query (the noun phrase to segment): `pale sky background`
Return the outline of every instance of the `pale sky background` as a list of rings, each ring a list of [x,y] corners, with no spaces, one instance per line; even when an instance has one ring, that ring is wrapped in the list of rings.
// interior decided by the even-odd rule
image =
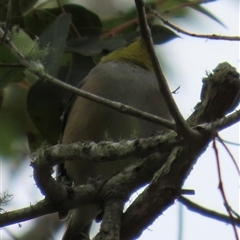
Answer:
[[[222,41],[218,41],[194,38],[179,34],[182,38],[177,39],[158,47],[157,46],[158,54],[163,54],[169,71],[165,71],[172,90],[176,89],[180,85],[181,87],[178,94],[174,96],[181,111],[186,119],[192,112],[192,110],[198,101],[202,84],[202,78],[206,75],[206,71],[212,71],[219,63],[227,61],[239,70],[239,42]],[[226,213],[220,193],[218,189],[218,180],[216,166],[216,161],[211,143],[206,152],[201,156],[190,175],[185,183],[184,188],[189,189],[195,189],[196,195],[187,197],[197,203],[214,210]],[[233,36],[239,35],[239,0],[218,0],[218,1],[203,5],[208,9],[224,23],[227,29],[208,18],[196,12],[193,12],[194,18],[198,18],[195,24],[188,24],[183,21],[176,20],[175,23],[186,30],[197,33],[219,34]],[[183,235],[182,240],[211,240],[213,239],[224,240],[236,239],[234,237],[232,226],[201,216],[198,214],[190,212],[183,207]],[[19,185],[7,180],[12,177],[4,170],[1,181],[5,191],[8,188],[10,192],[15,194],[12,204],[15,203],[13,208],[28,206],[31,201],[32,205],[42,197],[35,185],[32,175],[32,169],[27,162],[19,171]],[[178,240],[178,214],[180,204],[176,201],[175,205],[166,210],[143,234],[140,239],[143,240],[157,240],[161,239],[174,240]],[[220,154],[221,167],[225,191],[230,205],[234,210],[239,211],[239,177],[228,154],[222,148],[220,143],[218,143]],[[229,141],[239,143],[239,124],[225,131],[220,132],[220,136]],[[31,221],[22,223],[21,229],[17,224],[8,228],[14,233],[19,232],[19,238],[22,232],[26,230],[31,225]],[[237,162],[239,163],[239,146],[228,145]],[[11,239],[3,230],[0,234],[0,240],[6,240]],[[60,239],[62,232],[55,238]],[[91,4],[94,0],[88,0]],[[117,10],[122,9],[119,5]],[[126,0],[117,2],[128,2]]]

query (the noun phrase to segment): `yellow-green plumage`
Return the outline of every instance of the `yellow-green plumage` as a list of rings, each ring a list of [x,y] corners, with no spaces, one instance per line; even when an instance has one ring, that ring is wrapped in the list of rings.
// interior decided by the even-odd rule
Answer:
[[[146,50],[141,39],[128,47],[115,51],[102,59],[101,63],[94,68],[83,81],[81,89],[111,100],[127,104],[139,109],[161,117],[171,119],[170,115],[159,90],[156,78],[152,70],[151,64]],[[161,126],[133,117],[117,112],[104,106],[79,97],[73,103],[67,118],[66,124],[61,142],[67,144],[82,140],[98,142],[106,140],[106,136],[110,139],[116,141],[120,139],[128,139],[137,134],[138,137],[148,137],[157,132],[163,130]],[[105,179],[118,172],[135,162],[141,160],[132,158],[119,161],[100,163],[92,163],[83,159],[76,161],[68,161],[64,164],[68,174],[73,180],[75,185],[86,184],[89,178],[96,178],[100,176]],[[62,240],[74,240],[85,239],[84,236],[88,236],[91,224],[101,209],[96,205],[88,205],[72,211],[70,217],[66,231]]]
[[[147,69],[148,70],[153,72],[153,69],[152,64],[149,58],[149,56],[143,41],[140,39],[131,44],[127,47],[120,49],[117,50],[113,52],[102,58],[100,62],[103,63],[111,61],[115,61],[119,60],[122,61],[131,62],[140,66]]]

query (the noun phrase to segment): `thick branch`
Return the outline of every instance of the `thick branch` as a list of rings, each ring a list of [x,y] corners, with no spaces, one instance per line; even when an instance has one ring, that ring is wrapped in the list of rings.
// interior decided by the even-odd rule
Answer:
[[[105,201],[104,213],[100,229],[100,232],[95,236],[93,240],[119,240],[120,238],[120,233],[122,216],[124,203],[124,200],[119,198],[111,197],[109,200]]]
[[[69,144],[70,145],[60,144],[47,148],[36,155],[36,159],[41,158],[46,158],[52,166],[60,163],[64,161],[71,161],[79,159],[83,159],[88,160],[94,162],[98,162],[115,161],[124,159],[132,157],[141,158],[146,157],[155,152],[169,152],[172,148],[176,146],[180,146],[186,144],[186,141],[182,139],[174,139],[175,133],[171,133],[166,135],[160,135],[152,137],[133,140],[124,140],[120,142],[103,141],[99,143],[89,142],[81,142]]]
[[[188,146],[174,148],[166,163],[162,167],[155,175],[152,181],[131,205],[124,214],[121,232],[121,239],[134,239],[140,236],[143,230],[147,228],[159,215],[174,203],[175,199],[179,196],[181,188],[197,159],[205,150],[211,140],[211,135],[207,134],[202,140],[188,145]],[[129,223],[135,223],[130,225]]]
[[[231,114],[226,117],[224,117],[216,121],[211,124],[207,124],[205,127],[210,129],[211,127],[212,129],[212,125],[213,125],[215,129],[219,130],[219,131],[227,128],[238,122],[239,122],[240,118],[240,110],[237,110],[237,111]]]
[[[195,106],[195,110],[188,120],[192,122],[191,126],[203,123],[212,123],[213,121],[217,121],[222,118],[227,114],[235,109],[239,103],[240,97],[240,88],[239,73],[228,63],[225,62],[218,65],[208,76],[203,79],[203,85],[201,93],[201,102]],[[221,125],[217,124],[220,129]],[[237,119],[235,117],[235,122]]]
[[[151,183],[135,201],[131,205],[123,216],[123,220],[121,232],[121,239],[130,239],[138,237],[141,235],[143,229],[150,225],[155,219],[157,217],[172,204],[178,195],[180,189],[191,170],[197,159],[203,152],[211,141],[212,128],[197,128],[201,132],[202,130],[202,139],[200,138],[182,147],[175,147],[167,161],[157,173]],[[201,97],[201,102],[197,104],[195,110],[188,120],[187,120],[190,126],[195,126],[203,123],[217,120],[233,109],[238,103],[237,97],[239,96],[239,74],[229,64],[225,63],[220,65],[213,71],[215,72],[205,79]],[[223,96],[226,96],[223,101]],[[129,223],[135,223],[130,225]]]

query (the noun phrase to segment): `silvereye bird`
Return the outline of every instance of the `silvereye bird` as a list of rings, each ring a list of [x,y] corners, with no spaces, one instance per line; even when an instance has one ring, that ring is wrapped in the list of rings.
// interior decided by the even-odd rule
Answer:
[[[102,58],[101,62],[95,67],[91,71],[81,83],[81,89],[105,98],[111,100],[126,104],[141,110],[155,115],[170,120],[171,118],[161,93],[146,49],[142,40],[138,40],[124,48],[117,50]],[[122,139],[141,138],[150,136],[165,129],[161,126],[141,119],[123,114],[100,104],[85,99],[81,97],[77,97],[71,106],[70,110],[66,118],[66,123],[61,142],[67,144],[82,141],[91,141],[98,142],[106,140],[118,141]],[[101,177],[103,180],[110,177],[135,162],[140,161],[140,159],[128,159],[111,162],[99,163],[93,163],[83,159],[65,162],[65,168],[69,176],[73,181],[75,186],[87,183],[89,178],[94,178]],[[66,231],[62,240],[73,240],[88,239],[90,229],[92,222],[101,211],[97,205],[87,205],[71,211]]]

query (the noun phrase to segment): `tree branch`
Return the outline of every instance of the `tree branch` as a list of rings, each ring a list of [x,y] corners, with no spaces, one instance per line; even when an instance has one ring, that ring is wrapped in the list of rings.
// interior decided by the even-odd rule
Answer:
[[[201,34],[191,33],[185,30],[184,30],[177,26],[171,23],[159,14],[157,11],[153,10],[152,9],[152,13],[160,19],[164,24],[177,31],[178,32],[179,32],[192,37],[203,38],[205,38],[215,40],[219,40],[236,41],[240,41],[240,37],[238,36],[219,36],[215,34],[210,34],[212,35],[206,34]]]
[[[160,135],[152,137],[133,140],[124,140],[120,142],[103,141],[99,143],[89,142],[83,142],[73,143],[68,145],[64,144],[60,144],[53,146],[48,147],[37,153],[35,159],[42,158],[48,159],[52,166],[60,163],[64,161],[71,161],[79,159],[83,159],[88,160],[94,162],[98,162],[115,161],[125,159],[131,157],[144,158],[155,152],[169,152],[172,148],[176,146],[180,146],[186,144],[186,140],[180,139],[174,140],[175,133],[171,133],[166,135]]]
[[[187,121],[190,126],[197,126],[196,128],[202,133],[202,137],[181,147],[175,147],[167,161],[155,175],[152,181],[131,205],[123,215],[123,222],[121,232],[121,239],[130,239],[139,237],[144,229],[146,229],[155,219],[157,217],[172,204],[178,195],[181,187],[194,165],[198,157],[203,153],[210,142],[212,137],[212,128],[206,128],[198,127],[197,125],[207,122],[215,121],[219,118],[221,118],[239,104],[235,97],[239,95],[239,75],[233,67],[232,69],[228,63],[218,64],[216,69],[208,77],[204,79],[204,83],[201,95],[201,102],[196,105],[195,110]],[[129,225],[129,222],[135,224],[134,224]]]
[[[123,211],[124,204],[124,200],[122,199],[111,196],[110,199],[105,201],[104,212],[104,213],[99,233],[92,239],[95,240],[116,240],[120,239],[120,235],[121,223]]]
[[[53,203],[49,202],[46,198],[45,200],[39,201],[37,204],[31,205],[28,207],[13,211],[7,212],[0,214],[0,227],[2,227],[14,224],[36,218],[47,214],[54,213],[56,212],[56,209]]]
[[[188,208],[190,210],[203,216],[208,217],[214,219],[218,221],[225,222],[223,223],[230,224],[231,222],[231,220],[228,215],[222,214],[218,212],[214,211],[210,209],[205,208],[200,205],[197,204],[182,196],[179,196],[178,199],[178,201]],[[236,226],[240,227],[240,218],[234,218],[234,222]]]
[[[37,168],[43,163],[33,164],[34,173],[41,171],[46,172],[39,175],[35,176],[37,183],[43,194],[46,194],[46,199],[32,206],[15,211],[4,213],[0,215],[0,227],[2,227],[19,222],[28,220],[51,213],[60,211],[66,211],[81,206],[92,203],[101,202],[114,192],[121,192],[121,198],[127,199],[129,195],[144,185],[148,183],[156,170],[156,168],[160,168],[166,160],[167,154],[155,154],[150,156],[143,161],[129,167],[122,172],[105,181],[98,181],[93,184],[89,184],[73,187],[75,188],[64,186],[65,190],[64,192],[56,191],[56,188],[51,189],[47,182],[39,186],[44,180],[39,178],[44,177],[46,173],[50,174],[48,167],[39,169]],[[50,164],[47,159],[39,159],[36,161],[46,161],[42,164]],[[56,182],[56,184],[60,184]],[[56,196],[52,195],[56,194]]]
[[[230,209],[228,201],[226,195],[225,190],[223,185],[222,176],[220,165],[219,152],[216,146],[216,144],[215,135],[213,138],[213,147],[216,159],[217,166],[218,180],[219,180],[218,187],[221,194],[224,205],[225,206],[227,211],[229,215],[229,217],[231,221],[231,225],[232,225],[236,240],[239,240],[237,231],[234,220],[232,213]]]
[[[181,136],[189,138],[190,137],[194,137],[197,133],[189,127],[184,119],[181,114],[173,98],[170,90],[168,86],[167,81],[165,77],[161,67],[159,63],[153,47],[153,43],[151,35],[151,32],[148,26],[146,16],[145,10],[145,6],[143,0],[135,0],[135,4],[137,9],[139,19],[139,23],[141,32],[141,36],[145,43],[149,56],[151,60],[156,77],[158,81],[159,87],[168,108],[176,124],[176,130]]]

